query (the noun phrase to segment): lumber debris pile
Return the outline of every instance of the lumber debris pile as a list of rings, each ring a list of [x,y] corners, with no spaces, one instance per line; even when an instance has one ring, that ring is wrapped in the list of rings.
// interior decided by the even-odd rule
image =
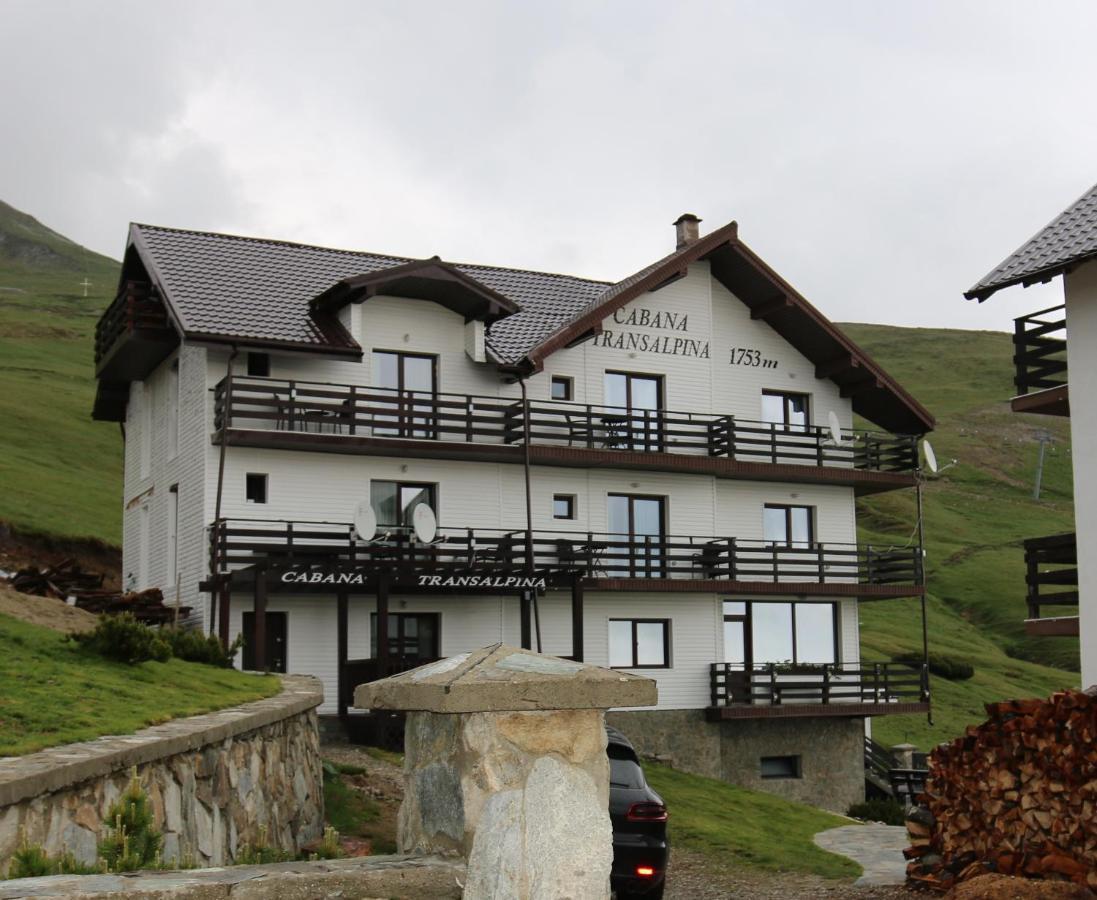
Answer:
[[[115,614],[129,613],[146,624],[172,623],[176,616],[176,606],[165,604],[160,588],[126,592],[102,588],[104,575],[84,572],[75,561],[70,559],[59,564],[41,569],[33,566],[21,569],[9,578],[10,585],[21,593],[65,600],[72,596],[76,607],[97,614]],[[187,616],[191,607],[182,606],[178,610],[179,616]]]
[[[1067,691],[1044,698],[987,704],[988,721],[978,726],[969,726],[964,736],[934,749],[930,756],[926,790],[906,819],[911,845],[905,852],[909,883],[945,892],[957,884],[988,873],[1072,883],[1082,887],[1097,888],[1097,696],[1087,692]]]

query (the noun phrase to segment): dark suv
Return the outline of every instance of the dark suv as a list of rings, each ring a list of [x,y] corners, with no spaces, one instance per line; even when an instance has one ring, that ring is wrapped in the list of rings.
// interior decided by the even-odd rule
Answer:
[[[618,900],[637,898],[656,900],[663,897],[669,849],[666,832],[668,814],[663,800],[647,783],[635,750],[626,737],[614,728],[607,727],[607,750],[610,766],[610,792],[609,809],[613,832],[614,857],[610,881]]]

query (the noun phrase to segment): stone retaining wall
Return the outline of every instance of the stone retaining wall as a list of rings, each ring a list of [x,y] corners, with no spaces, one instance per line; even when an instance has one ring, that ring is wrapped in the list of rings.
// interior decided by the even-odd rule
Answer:
[[[26,756],[0,759],[0,872],[6,872],[11,856],[20,845],[23,828],[30,844],[41,844],[52,856],[69,850],[82,862],[94,865],[108,807],[125,789],[134,766],[149,795],[157,827],[164,831],[163,860],[200,865],[231,864],[242,846],[258,842],[262,828],[269,846],[294,852],[323,833],[323,794],[316,711],[324,696],[319,681],[308,676],[285,676],[280,695],[218,712],[177,720],[134,733],[57,747]]]

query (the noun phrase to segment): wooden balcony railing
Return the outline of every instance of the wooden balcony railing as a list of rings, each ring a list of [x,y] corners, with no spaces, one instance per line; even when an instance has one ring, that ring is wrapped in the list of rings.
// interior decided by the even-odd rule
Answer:
[[[534,571],[540,576],[578,576],[589,579],[614,578],[721,580],[740,582],[788,582],[822,584],[921,585],[922,581],[921,548],[881,548],[839,543],[814,543],[796,546],[731,537],[653,536],[567,531],[536,531],[489,529],[440,529],[434,543],[419,543],[404,529],[393,528],[369,541],[359,540],[350,524],[237,519],[223,519],[210,526],[211,551],[221,573],[252,565],[283,566],[322,565],[391,572],[398,576],[483,574],[522,575]]]
[[[126,335],[141,330],[170,331],[170,325],[163,302],[151,291],[147,282],[128,281],[97,323],[95,337],[95,361],[98,366],[116,344]]]
[[[810,704],[853,703],[858,704],[929,703],[928,671],[925,665],[917,666],[894,663],[835,664],[798,664],[773,662],[750,664],[716,663],[711,666],[711,700],[713,706]]]
[[[1078,579],[1076,534],[1070,533],[1025,540],[1024,545],[1026,572],[1026,598],[1029,619],[1039,619],[1042,615],[1042,608],[1050,606],[1078,606]],[[1074,589],[1060,590],[1065,587]]]
[[[1061,387],[1067,383],[1067,351],[1065,305],[1053,307],[1015,319],[1014,346],[1015,384],[1018,395],[1024,395],[1032,391]]]
[[[844,431],[841,444],[836,446],[828,430],[817,426],[786,426],[739,419],[732,416],[657,410],[628,410],[614,407],[553,401],[528,401],[472,395],[401,391],[382,388],[238,376],[215,387],[215,426],[234,428],[489,444],[529,443],[578,448],[702,455],[755,462],[844,467],[889,472],[910,472],[918,468],[917,438],[862,431]]]

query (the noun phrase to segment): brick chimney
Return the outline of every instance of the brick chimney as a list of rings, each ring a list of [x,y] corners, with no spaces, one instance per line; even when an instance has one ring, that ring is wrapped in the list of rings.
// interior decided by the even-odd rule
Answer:
[[[699,225],[702,220],[692,213],[684,213],[673,223],[676,229],[676,249],[681,249],[686,246],[695,242],[699,239]]]

